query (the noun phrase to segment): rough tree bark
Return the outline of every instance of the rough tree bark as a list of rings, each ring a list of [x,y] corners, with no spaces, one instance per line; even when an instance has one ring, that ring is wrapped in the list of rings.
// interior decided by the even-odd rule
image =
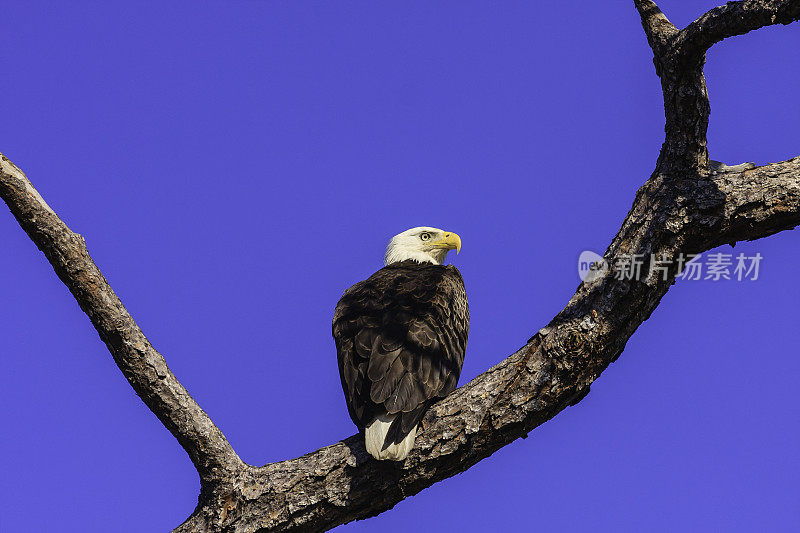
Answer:
[[[730,167],[709,162],[706,137],[710,107],[703,72],[706,51],[717,42],[770,24],[786,24],[800,19],[800,0],[745,0],[713,9],[679,31],[651,0],[635,0],[662,85],[666,118],[665,139],[653,174],[638,191],[631,209],[603,257],[611,264],[641,253],[647,269],[651,253],[672,265],[665,280],[660,274],[643,280],[617,279],[612,269],[579,287],[564,309],[515,353],[435,405],[427,415],[411,456],[401,464],[377,462],[368,456],[358,435],[292,460],[257,467],[243,463],[219,430],[182,386],[130,316],[92,260],[81,236],[72,232],[49,207],[20,170],[4,156],[0,162],[0,194],[24,230],[44,254],[92,322],[131,386],[185,449],[200,474],[201,492],[197,508],[176,532],[322,531],[353,520],[375,515],[436,482],[463,471],[579,401],[588,393],[590,384],[620,355],[629,337],[648,318],[676,278],[678,254],[698,253],[728,243],[759,238],[800,225],[800,157],[756,168],[749,164]]]

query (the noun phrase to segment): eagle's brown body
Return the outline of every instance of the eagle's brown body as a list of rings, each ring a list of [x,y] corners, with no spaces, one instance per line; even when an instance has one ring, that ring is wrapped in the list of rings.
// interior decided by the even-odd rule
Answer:
[[[469,329],[469,311],[463,279],[455,267],[406,260],[391,264],[348,289],[337,304],[333,321],[333,335],[336,343],[341,381],[351,418],[361,431],[380,415],[395,415],[385,437],[384,447],[401,442],[416,427],[431,404],[456,389],[463,362]]]

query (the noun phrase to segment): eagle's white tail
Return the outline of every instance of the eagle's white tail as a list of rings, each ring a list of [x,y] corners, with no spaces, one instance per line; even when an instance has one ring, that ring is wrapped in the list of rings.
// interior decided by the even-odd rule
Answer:
[[[400,443],[395,444],[391,444],[384,449],[384,442],[388,431],[397,414],[384,414],[379,416],[366,426],[365,433],[365,443],[367,451],[374,457],[379,460],[388,460],[399,461],[404,460],[409,453],[413,446],[417,430],[416,426]]]

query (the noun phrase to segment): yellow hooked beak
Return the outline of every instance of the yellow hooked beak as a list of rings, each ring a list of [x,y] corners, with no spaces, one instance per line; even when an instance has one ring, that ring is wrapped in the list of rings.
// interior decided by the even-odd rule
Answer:
[[[444,232],[442,239],[428,244],[438,248],[444,248],[450,250],[455,249],[458,255],[460,251],[461,245],[461,240],[458,234],[451,232]]]

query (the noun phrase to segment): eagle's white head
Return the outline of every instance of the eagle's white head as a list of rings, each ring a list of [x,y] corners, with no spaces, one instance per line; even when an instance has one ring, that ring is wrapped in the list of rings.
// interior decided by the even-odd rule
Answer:
[[[420,262],[428,262],[439,265],[443,262],[448,251],[454,249],[459,253],[461,246],[461,240],[458,234],[431,227],[417,227],[405,231],[393,237],[388,244],[385,256],[385,264],[389,265],[398,261],[413,260]]]

